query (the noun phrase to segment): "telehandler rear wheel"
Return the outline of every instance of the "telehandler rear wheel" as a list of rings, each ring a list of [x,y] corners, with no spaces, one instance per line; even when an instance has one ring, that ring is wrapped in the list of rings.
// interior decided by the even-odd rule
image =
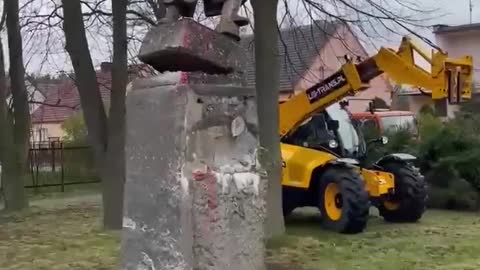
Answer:
[[[426,185],[423,177],[407,164],[400,162],[391,161],[381,165],[384,169],[384,170],[393,174],[395,179],[395,193],[389,201],[386,201],[378,207],[380,215],[388,222],[417,222],[422,216],[426,207],[427,194]]]
[[[319,180],[318,193],[319,191],[319,199],[318,206],[322,215],[322,224],[326,229],[344,233],[358,233],[363,231],[366,227],[369,211],[370,203],[367,191],[365,189],[364,182],[358,174],[354,170],[347,168],[336,166],[327,169],[322,175]]]

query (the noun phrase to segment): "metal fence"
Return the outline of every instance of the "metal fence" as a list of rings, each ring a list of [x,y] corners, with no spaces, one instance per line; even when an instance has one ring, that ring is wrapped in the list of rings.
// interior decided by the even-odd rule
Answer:
[[[30,179],[26,184],[25,188],[32,188],[36,189],[44,187],[60,187],[61,191],[65,191],[65,186],[70,185],[75,185],[92,183],[96,183],[100,182],[99,174],[94,162],[94,154],[92,148],[87,146],[70,145],[57,141],[49,142],[32,143],[29,152],[29,157]]]

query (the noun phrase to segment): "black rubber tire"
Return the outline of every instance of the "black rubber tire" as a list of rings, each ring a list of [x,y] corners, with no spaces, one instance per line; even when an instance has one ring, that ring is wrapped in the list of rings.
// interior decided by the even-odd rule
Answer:
[[[350,168],[339,166],[334,166],[326,169],[319,179],[318,192],[318,207],[322,215],[322,226],[328,230],[337,232],[353,234],[362,232],[366,227],[369,213],[370,203],[368,194],[365,188],[365,183],[357,172]],[[332,182],[336,183],[339,187],[342,198],[342,213],[339,220],[331,220],[326,213],[324,202],[324,196],[327,185]]]
[[[426,209],[427,193],[427,187],[423,176],[415,170],[409,165],[404,162],[394,161],[389,161],[381,165],[385,171],[394,174],[395,182],[395,193],[393,196],[393,200],[399,203],[399,207],[393,211],[386,208],[383,203],[378,206],[379,212],[386,222],[417,222],[422,216]]]

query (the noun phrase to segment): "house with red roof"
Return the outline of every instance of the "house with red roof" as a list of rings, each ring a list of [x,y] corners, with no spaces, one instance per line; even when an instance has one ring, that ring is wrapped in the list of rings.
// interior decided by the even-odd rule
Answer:
[[[319,20],[309,25],[303,25],[289,28],[281,29],[277,47],[279,52],[280,72],[280,99],[284,100],[291,96],[303,91],[326,78],[338,70],[345,62],[346,54],[354,58],[367,59],[369,56],[359,39],[349,25],[343,22]],[[387,105],[391,105],[392,86],[386,77],[382,75],[370,81],[370,88],[353,96],[345,98],[349,100],[348,109],[352,112],[362,112],[366,111],[370,102],[376,98],[381,98]],[[242,36],[242,45],[249,50],[249,68],[246,72],[248,83],[251,87],[255,87],[254,46],[254,35]]]
[[[38,108],[33,111],[31,117],[32,126],[31,130],[32,136],[32,142],[44,142],[61,140],[64,135],[62,128],[64,121],[76,113],[79,113],[81,109],[80,99],[74,78],[65,77],[52,83],[42,83],[37,85],[38,89],[45,97]],[[111,81],[111,63],[107,62],[102,62],[100,68],[96,72],[98,84],[104,104],[108,104],[110,99]],[[130,74],[130,79],[144,73],[142,69],[145,65],[132,65],[129,70]]]

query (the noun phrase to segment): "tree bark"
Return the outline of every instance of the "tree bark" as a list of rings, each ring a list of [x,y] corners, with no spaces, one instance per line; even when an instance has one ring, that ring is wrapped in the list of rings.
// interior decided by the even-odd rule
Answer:
[[[105,211],[104,218],[104,227],[111,229],[122,229],[124,184],[125,180],[125,117],[126,110],[125,105],[125,95],[128,78],[127,49],[127,29],[126,20],[127,0],[117,0],[112,2],[113,20],[113,56],[112,79],[112,84],[108,132],[108,144],[106,156],[106,162],[103,177],[103,203]]]
[[[28,159],[30,127],[30,116],[27,90],[25,84],[25,71],[23,63],[22,37],[21,36],[19,20],[19,5],[18,0],[6,0],[5,4],[10,66],[9,72],[11,83],[11,87],[13,110],[13,121],[5,107],[5,102],[2,103],[2,123],[7,127],[2,137],[4,145],[3,161],[2,178],[5,194],[5,206],[6,210],[20,210],[29,207],[24,185],[28,169],[27,164]],[[5,87],[3,91],[1,99],[5,99]],[[5,144],[11,138],[10,144],[6,145]]]
[[[14,144],[13,139],[13,123],[8,111],[6,99],[7,97],[7,84],[5,70],[5,61],[3,51],[3,44],[0,36],[0,166],[2,166],[0,181],[3,181],[2,185],[5,201],[7,205],[12,204],[9,202],[14,201],[15,195],[15,189],[16,187],[15,182],[16,178],[11,176],[10,170],[5,170],[5,167],[10,167],[11,161],[13,159],[7,159],[12,156],[12,151],[11,149]],[[13,182],[13,186],[9,183]],[[5,188],[5,182],[7,185]]]
[[[105,156],[105,152],[107,145],[107,117],[97,81],[96,74],[91,57],[85,32],[85,28],[83,20],[80,0],[62,0],[64,19],[63,23],[66,41],[66,49],[71,59],[75,75],[75,81],[79,92],[80,100],[85,121],[88,131],[88,140],[93,147],[95,152],[95,156],[100,169],[103,168],[102,162]]]
[[[110,99],[109,119],[106,114],[88,46],[81,10],[81,4],[79,0],[62,0],[64,12],[64,28],[66,39],[66,47],[72,61],[76,77],[76,82],[78,89],[84,117],[88,132],[88,139],[95,151],[96,162],[101,174],[103,193],[103,224],[105,229],[121,229],[123,213],[123,195],[125,176],[124,146],[125,142],[125,95],[128,78],[127,53],[127,33],[126,16],[128,0],[118,0],[112,1],[114,51],[112,73],[112,87]]]
[[[252,4],[255,24],[254,30],[255,42],[255,66],[256,88],[258,104],[259,138],[262,150],[260,153],[260,162],[267,172],[268,176],[267,201],[267,217],[265,231],[268,237],[273,237],[283,234],[285,230],[282,206],[281,167],[280,140],[278,130],[278,102],[279,80],[279,63],[277,42],[278,42],[277,8],[278,0],[252,0]]]
[[[62,0],[64,16],[63,23],[66,41],[66,49],[71,59],[75,74],[75,80],[78,90],[83,113],[88,132],[87,138],[95,153],[96,166],[99,170],[102,181],[103,193],[103,223],[105,229],[116,229],[118,226],[111,225],[116,222],[115,216],[122,216],[117,213],[119,206],[121,212],[122,205],[116,205],[114,194],[118,191],[118,188],[124,188],[111,185],[116,175],[110,176],[112,166],[116,166],[116,163],[109,162],[107,150],[108,148],[108,136],[107,117],[101,95],[86,36],[82,13],[80,0]],[[122,167],[116,167],[117,171],[125,170]],[[115,190],[107,190],[110,186]]]

